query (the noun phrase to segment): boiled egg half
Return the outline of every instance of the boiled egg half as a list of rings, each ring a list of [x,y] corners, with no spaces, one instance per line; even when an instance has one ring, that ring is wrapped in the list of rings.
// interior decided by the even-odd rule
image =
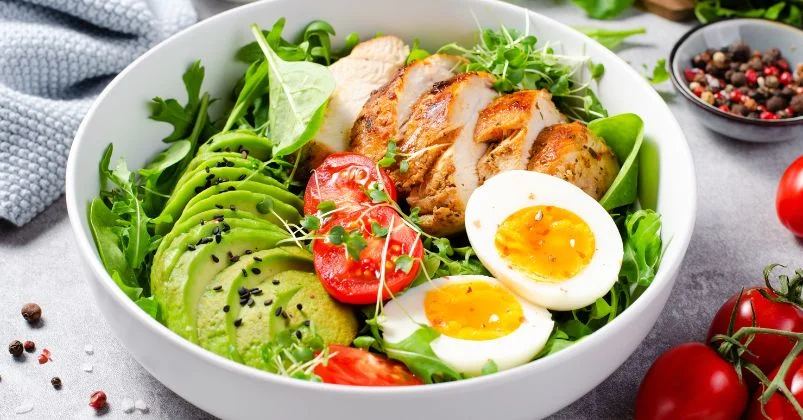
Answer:
[[[617,280],[623,257],[623,242],[613,219],[599,203],[573,184],[552,176],[530,171],[513,170],[501,173],[489,179],[472,193],[467,204],[465,221],[468,238],[482,263],[497,279],[529,301],[549,309],[564,311],[585,307],[606,294]]]
[[[436,356],[454,370],[468,376],[477,376],[491,359],[499,371],[528,363],[544,346],[554,326],[550,312],[517,296],[507,287],[493,278],[479,275],[463,275],[442,277],[412,288],[403,294],[385,305],[383,314],[378,319],[383,331],[384,340],[389,343],[397,343],[409,337],[423,326],[429,326],[441,334],[429,344]]]

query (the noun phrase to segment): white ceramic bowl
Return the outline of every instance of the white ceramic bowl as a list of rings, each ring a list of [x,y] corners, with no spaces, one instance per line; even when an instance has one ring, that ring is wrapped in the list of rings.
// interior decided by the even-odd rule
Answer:
[[[415,0],[397,1],[331,0],[325,1],[274,0],[244,6],[206,20],[160,44],[129,66],[106,88],[87,115],[76,136],[67,167],[67,205],[79,250],[92,272],[88,282],[111,328],[142,366],[172,390],[199,407],[219,417],[234,419],[266,418],[387,419],[531,419],[547,416],[584,395],[618,368],[645,337],[664,306],[687,247],[694,225],[696,194],[691,155],[679,125],[661,98],[642,77],[614,54],[563,24],[513,5],[489,0]],[[484,27],[503,25],[523,29],[528,19],[532,33],[552,43],[559,42],[567,53],[587,53],[607,68],[599,90],[600,97],[611,113],[636,112],[645,120],[648,140],[644,152],[657,162],[646,166],[643,176],[659,183],[658,193],[642,197],[642,203],[654,202],[663,217],[666,254],[653,284],[639,300],[617,319],[583,341],[556,354],[509,371],[465,381],[428,386],[389,389],[339,386],[313,383],[279,377],[226,360],[182,339],[146,315],[119,290],[104,270],[94,246],[87,219],[88,204],[98,191],[97,164],[107,143],[115,143],[115,157],[124,156],[131,167],[139,167],[164,146],[160,141],[170,130],[165,124],[148,121],[147,101],[154,96],[185,98],[181,75],[190,63],[200,58],[207,69],[204,87],[216,97],[227,97],[244,67],[231,59],[237,48],[252,40],[249,26],[254,23],[269,27],[279,16],[287,17],[289,33],[295,33],[313,19],[327,19],[342,35],[355,31],[368,38],[379,31],[412,40],[417,36],[430,48],[452,41],[471,42],[476,25],[472,11]]]

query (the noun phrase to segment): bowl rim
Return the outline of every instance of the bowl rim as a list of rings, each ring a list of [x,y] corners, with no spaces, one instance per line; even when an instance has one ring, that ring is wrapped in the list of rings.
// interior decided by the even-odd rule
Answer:
[[[743,116],[737,116],[719,109],[704,102],[690,91],[687,84],[683,82],[683,76],[675,72],[675,66],[678,51],[692,35],[699,31],[704,31],[721,24],[730,23],[736,21],[749,21],[771,27],[778,27],[787,30],[792,30],[799,33],[803,41],[803,29],[795,27],[786,23],[757,18],[731,18],[698,25],[685,33],[679,39],[674,45],[669,56],[670,70],[670,76],[673,84],[676,88],[685,98],[698,107],[717,116],[736,122],[746,124],[765,127],[780,127],[795,126],[803,124],[803,114],[796,117],[776,120],[765,120],[748,118]],[[678,66],[678,71],[680,71],[680,66]]]
[[[686,253],[695,226],[697,203],[696,175],[689,144],[676,118],[661,97],[640,74],[612,51],[600,45],[596,54],[621,62],[623,70],[635,83],[641,85],[645,94],[657,96],[684,141],[672,143],[679,160],[688,164],[687,204],[679,210],[677,233],[664,241],[664,254],[653,287],[649,287],[628,309],[594,333],[584,338],[578,343],[549,356],[495,374],[418,387],[378,387],[326,384],[299,380],[263,371],[234,361],[209,351],[183,338],[144,312],[115,284],[95,253],[94,240],[84,232],[82,222],[87,216],[87,203],[78,203],[76,173],[80,165],[77,154],[82,142],[86,141],[85,134],[89,121],[105,98],[133,69],[167,44],[180,37],[188,36],[198,28],[215,25],[229,16],[259,9],[280,0],[265,0],[232,8],[188,27],[159,43],[132,62],[109,83],[91,105],[75,134],[68,159],[66,173],[66,201],[71,226],[82,258],[89,267],[92,275],[87,281],[96,282],[114,299],[114,305],[171,344],[220,369],[262,382],[279,384],[301,391],[327,392],[341,395],[410,396],[425,393],[432,395],[444,395],[479,386],[496,386],[534,374],[536,370],[570,363],[575,354],[599,345],[607,339],[608,331],[625,328],[626,324],[637,322],[639,314],[654,302],[663,287],[671,287]],[[596,41],[567,25],[535,11],[513,4],[491,0],[471,0],[468,6],[482,7],[489,11],[506,9],[520,13],[530,21],[534,15],[540,19],[546,19],[585,40],[587,44],[596,46]]]

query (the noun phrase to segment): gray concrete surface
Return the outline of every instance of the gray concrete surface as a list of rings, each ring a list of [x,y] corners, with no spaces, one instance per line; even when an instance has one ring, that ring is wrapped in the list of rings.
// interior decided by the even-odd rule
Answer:
[[[95,413],[87,405],[90,392],[101,389],[109,393],[110,409],[102,418],[206,419],[211,417],[165,388],[136,363],[111,333],[89,294],[62,199],[24,228],[18,229],[0,222],[0,342],[4,345],[13,339],[30,339],[52,351],[54,361],[40,366],[31,354],[22,362],[15,362],[2,348],[0,359],[0,419],[17,418],[14,409],[25,403],[33,404],[33,411],[18,418],[96,418]],[[557,419],[619,419],[631,416],[634,395],[647,368],[660,353],[676,343],[703,339],[710,319],[722,301],[744,286],[761,283],[761,270],[768,262],[780,262],[803,266],[803,243],[786,232],[776,219],[774,204],[776,184],[783,169],[803,152],[803,141],[762,145],[735,142],[706,130],[693,118],[680,96],[673,96],[669,82],[658,89],[668,92],[668,103],[682,125],[693,152],[698,180],[699,204],[697,226],[675,289],[663,314],[650,335],[622,367],[597,388],[553,417]],[[673,43],[692,24],[675,24],[647,14],[633,13],[617,21],[594,25],[647,27],[649,33],[620,51],[621,56],[637,68],[667,56]],[[530,0],[519,2],[573,25],[587,22],[581,12],[569,4]],[[26,300],[41,303],[47,320],[40,328],[32,329],[20,318],[19,309]],[[149,405],[149,413],[124,414],[121,409],[122,398],[143,399]],[[215,0],[195,0],[204,18],[232,5]],[[60,376],[65,384],[61,391],[54,391],[49,382],[52,376]],[[93,371],[89,374],[81,369],[83,364],[92,363]],[[93,356],[83,352],[86,345],[94,346]]]

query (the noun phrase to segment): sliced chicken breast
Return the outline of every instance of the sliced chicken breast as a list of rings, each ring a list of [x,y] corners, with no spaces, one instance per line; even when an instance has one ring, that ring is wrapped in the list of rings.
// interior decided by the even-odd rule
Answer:
[[[478,163],[477,168],[480,185],[489,178],[503,171],[518,169],[525,170],[530,157],[533,144],[541,131],[546,127],[563,121],[563,117],[551,100],[551,94],[545,90],[523,90],[499,97],[480,113],[474,136],[476,142],[488,143],[488,149]]]
[[[409,168],[405,173],[397,172],[401,190],[409,193],[407,200],[411,207],[420,207],[421,227],[429,233],[436,235],[450,235],[463,230],[465,206],[470,195],[479,184],[476,168],[477,163],[485,151],[486,144],[474,142],[474,131],[480,111],[493,101],[497,94],[492,88],[494,79],[489,73],[462,73],[437,84],[414,105],[410,118],[404,126],[404,132],[399,149],[408,156]]]
[[[610,187],[619,171],[620,165],[617,158],[604,141],[587,129],[585,125],[574,122],[553,125],[542,130],[538,136],[533,146],[533,152],[526,169],[551,175],[568,181],[580,188],[595,199],[600,199]]]
[[[347,150],[352,127],[360,111],[372,92],[387,84],[404,64],[409,53],[409,47],[400,39],[394,36],[381,36],[358,44],[349,55],[337,61],[329,67],[335,80],[336,86],[325,112],[322,124],[311,143],[309,150],[309,166],[314,169],[328,154]]]
[[[363,154],[376,161],[383,159],[389,140],[399,140],[403,124],[409,119],[414,103],[435,84],[454,76],[454,70],[463,59],[452,55],[436,54],[412,63],[399,71],[389,83],[373,93],[363,107],[351,131],[351,149],[355,152]]]

